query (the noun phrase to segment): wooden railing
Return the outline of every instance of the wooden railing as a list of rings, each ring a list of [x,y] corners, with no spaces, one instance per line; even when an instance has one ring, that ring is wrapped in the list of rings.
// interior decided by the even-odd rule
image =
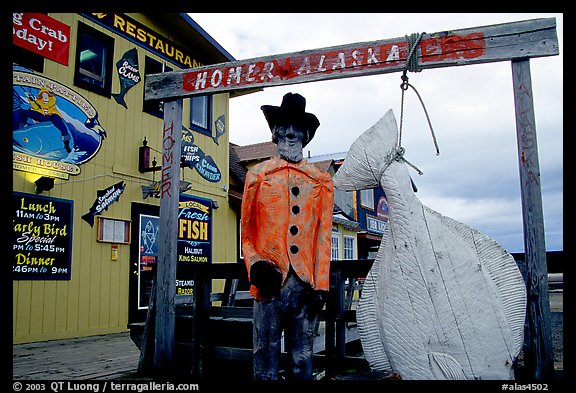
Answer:
[[[229,299],[242,300],[247,298],[247,293],[233,290],[220,294],[210,293],[212,279],[239,280],[246,279],[246,266],[242,263],[216,263],[211,265],[201,264],[195,265],[194,272],[195,291],[194,304],[189,310],[195,314],[195,320],[193,324],[194,344],[188,356],[192,357],[191,363],[193,374],[200,375],[204,374],[203,365],[207,359],[221,358],[247,360],[251,360],[251,348],[236,348],[214,345],[214,340],[208,339],[211,335],[205,331],[205,327],[209,326],[210,319],[216,317],[242,319],[252,319],[252,307],[236,307]],[[357,299],[362,286],[357,283],[366,276],[374,260],[344,260],[331,262],[330,277],[330,288],[326,305],[320,316],[320,321],[324,322],[325,332],[324,354],[315,354],[315,361],[324,366],[327,374],[334,373],[356,361],[360,363],[359,367],[365,366],[363,359],[354,359],[346,356],[347,332],[346,323],[356,323],[356,313],[352,306],[354,295]],[[218,306],[212,304],[216,301],[222,301],[222,305]],[[176,315],[189,315],[189,312],[181,312]]]
[[[232,263],[190,264],[195,288],[193,297],[177,297],[176,306],[176,346],[175,351],[176,363],[180,372],[200,377],[205,376],[210,367],[217,367],[219,360],[231,360],[251,363],[252,356],[251,339],[252,303],[248,290],[238,291],[237,286],[239,282],[247,282],[247,272],[243,262]],[[352,304],[360,298],[363,281],[373,264],[373,260],[331,260],[330,273],[330,287],[326,305],[320,314],[320,321],[324,323],[323,338],[323,350],[314,354],[315,364],[325,369],[326,375],[334,375],[344,369],[367,369],[368,365],[366,359],[346,355],[347,344],[355,338],[347,337],[348,325],[356,323],[356,311]],[[241,330],[250,336],[248,345],[236,346],[221,343],[216,331],[209,331],[217,319],[244,322],[248,326]],[[130,325],[133,339],[139,347],[142,341],[143,323]],[[225,291],[221,293],[212,293],[212,280],[226,279]],[[563,252],[549,252],[548,259],[556,261],[558,266],[563,266]],[[522,272],[524,271],[523,254],[513,254]],[[551,270],[561,270],[557,267]],[[237,305],[240,300],[243,305]]]

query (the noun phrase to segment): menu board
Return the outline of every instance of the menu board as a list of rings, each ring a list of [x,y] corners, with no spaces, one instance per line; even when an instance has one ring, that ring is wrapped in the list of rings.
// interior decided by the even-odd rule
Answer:
[[[73,218],[73,201],[17,192],[13,192],[13,225],[11,245],[13,259],[12,274],[13,280],[69,280],[71,275],[72,222]]]

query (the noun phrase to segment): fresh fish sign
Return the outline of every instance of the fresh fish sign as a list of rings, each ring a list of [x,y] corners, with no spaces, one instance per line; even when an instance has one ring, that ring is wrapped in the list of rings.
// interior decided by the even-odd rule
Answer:
[[[125,53],[120,60],[116,63],[121,89],[119,93],[112,94],[117,103],[123,106],[127,109],[127,105],[124,99],[124,97],[129,90],[141,81],[141,77],[139,71],[138,60],[138,56],[136,48],[133,48]]]
[[[81,218],[90,224],[90,226],[93,226],[95,216],[101,214],[103,210],[107,210],[110,205],[118,200],[120,196],[123,192],[125,188],[125,183],[121,181],[105,189],[97,191],[97,198],[94,202],[88,213],[84,214]]]

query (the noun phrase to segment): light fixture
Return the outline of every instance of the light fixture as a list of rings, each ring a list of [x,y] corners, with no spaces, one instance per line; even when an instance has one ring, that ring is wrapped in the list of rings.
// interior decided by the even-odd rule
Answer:
[[[43,176],[34,182],[36,185],[35,189],[35,193],[38,194],[42,193],[44,191],[50,191],[54,186],[54,178]]]
[[[219,207],[218,203],[216,202],[218,201],[212,200],[211,207],[214,209],[218,209]]]

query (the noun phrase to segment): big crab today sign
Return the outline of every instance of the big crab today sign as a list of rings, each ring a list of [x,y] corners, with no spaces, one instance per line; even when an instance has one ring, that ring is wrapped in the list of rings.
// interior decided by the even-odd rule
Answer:
[[[38,13],[13,13],[13,43],[23,48],[41,55],[46,58],[53,60],[64,65],[68,65],[68,61],[70,44],[70,26],[63,23],[44,14]]]

